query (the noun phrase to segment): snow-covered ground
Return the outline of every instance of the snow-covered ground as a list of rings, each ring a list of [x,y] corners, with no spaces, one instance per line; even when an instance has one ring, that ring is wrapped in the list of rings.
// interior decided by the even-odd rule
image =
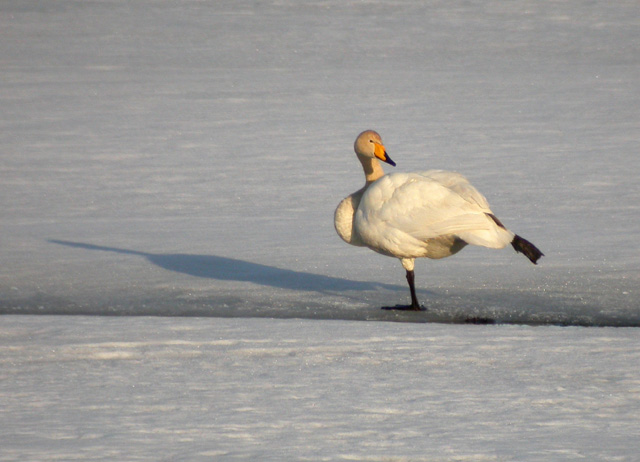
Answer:
[[[633,460],[640,431],[638,336],[635,329],[558,328],[550,325],[640,326],[639,182],[640,164],[640,6],[636,2],[356,1],[293,2],[121,0],[91,2],[15,0],[0,5],[0,273],[1,423],[0,460],[141,460],[210,458],[428,460]],[[351,147],[356,135],[367,127],[379,130],[398,170],[448,169],[463,172],[488,198],[496,215],[511,229],[535,243],[546,255],[536,267],[511,250],[468,248],[449,260],[416,262],[418,295],[430,311],[419,313],[387,312],[378,307],[408,301],[404,272],[397,261],[343,243],[333,231],[332,212],[340,200],[363,185],[362,173]],[[447,325],[469,320],[496,321],[496,326]],[[413,323],[355,323],[351,320],[408,321]],[[14,314],[122,316],[21,316]]]
[[[3,319],[0,353],[0,426],[0,460],[102,460],[194,461],[217,460],[283,461],[306,460],[409,461],[480,461],[637,460],[640,447],[639,430],[640,392],[638,336],[636,329],[449,325],[334,321],[200,318],[11,316]]]

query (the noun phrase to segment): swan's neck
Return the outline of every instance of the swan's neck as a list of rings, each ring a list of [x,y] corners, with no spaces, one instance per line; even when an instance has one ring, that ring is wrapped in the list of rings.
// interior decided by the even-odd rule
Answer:
[[[383,176],[384,176],[384,171],[378,160],[374,158],[364,157],[358,156],[363,168],[365,175],[366,183],[367,187],[369,185]]]

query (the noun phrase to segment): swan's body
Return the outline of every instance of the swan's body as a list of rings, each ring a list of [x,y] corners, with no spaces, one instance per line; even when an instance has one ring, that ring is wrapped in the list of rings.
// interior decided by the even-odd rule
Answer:
[[[472,186],[465,177],[458,173],[439,170],[429,170],[425,172],[384,174],[377,159],[395,165],[387,155],[379,135],[373,131],[365,131],[358,136],[354,148],[365,172],[366,182],[364,187],[341,201],[335,212],[335,228],[341,238],[352,245],[365,246],[381,254],[399,258],[406,271],[411,292],[412,304],[407,308],[420,309],[415,293],[414,282],[414,259],[422,257],[437,259],[453,255],[469,244],[493,248],[503,248],[510,243],[518,251],[524,253],[534,264],[543,254],[532,244],[509,231],[493,214],[485,197]]]

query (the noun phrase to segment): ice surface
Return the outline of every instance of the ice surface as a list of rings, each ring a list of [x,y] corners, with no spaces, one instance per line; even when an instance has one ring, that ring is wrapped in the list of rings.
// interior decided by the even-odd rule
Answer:
[[[639,326],[640,86],[640,6],[635,2],[290,1],[262,2],[9,0],[0,9],[0,314],[119,315],[123,318],[2,316],[2,460],[82,459],[193,460],[198,458],[396,460],[630,460],[638,451],[638,363],[636,330],[443,325],[468,321],[534,325]],[[345,244],[335,234],[331,217],[338,202],[364,184],[351,146],[357,133],[369,127],[379,131],[399,171],[437,168],[461,171],[487,196],[496,215],[511,229],[537,245],[546,255],[536,267],[511,250],[468,248],[449,260],[416,262],[417,295],[430,311],[394,314],[378,307],[409,302],[404,273],[397,261]],[[409,321],[423,324],[352,323],[348,320]],[[124,315],[173,316],[169,320]]]
[[[547,256],[537,268],[509,250],[468,249],[450,260],[419,262],[416,273],[421,299],[445,320],[467,311],[508,322],[638,325],[638,140],[639,66],[637,5],[567,2],[552,5],[487,3],[325,2],[319,4],[219,2],[61,2],[51,3],[5,2],[0,56],[2,67],[0,123],[2,226],[0,308],[4,313],[113,312],[170,314],[195,310],[202,315],[273,315],[274,310],[288,317],[379,318],[378,307],[408,300],[404,277],[398,262],[343,244],[332,229],[332,212],[339,200],[362,185],[362,175],[351,148],[355,135],[364,128],[379,129],[400,170],[443,168],[464,172],[489,199],[496,214],[511,228],[536,244]]]

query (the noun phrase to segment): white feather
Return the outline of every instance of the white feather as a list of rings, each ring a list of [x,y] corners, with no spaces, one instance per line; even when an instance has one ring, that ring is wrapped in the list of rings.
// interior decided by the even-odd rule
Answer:
[[[367,246],[381,253],[402,258],[428,257],[439,258],[453,254],[460,249],[451,248],[448,254],[434,240],[455,242],[456,238],[470,244],[494,248],[503,248],[512,241],[514,234],[497,225],[489,215],[491,211],[485,198],[459,173],[435,170],[416,173],[397,173],[384,176],[369,186],[363,195],[355,215],[354,232]],[[430,246],[434,246],[434,251],[430,251]]]

